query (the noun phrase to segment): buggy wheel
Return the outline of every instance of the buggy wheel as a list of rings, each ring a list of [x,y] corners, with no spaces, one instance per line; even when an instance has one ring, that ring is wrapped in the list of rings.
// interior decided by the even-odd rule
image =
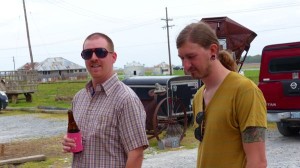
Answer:
[[[163,98],[158,104],[154,112],[153,118],[154,134],[157,140],[161,140],[160,139],[159,135],[163,133],[165,137],[178,137],[181,141],[185,135],[185,134],[187,127],[187,116],[186,112],[185,107],[181,101],[179,100],[174,100],[170,98]]]

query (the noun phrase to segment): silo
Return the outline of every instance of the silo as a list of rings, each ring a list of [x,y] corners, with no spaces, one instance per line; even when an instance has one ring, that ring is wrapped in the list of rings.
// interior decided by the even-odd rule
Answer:
[[[145,74],[145,69],[144,65],[143,65],[139,63],[134,61],[135,62],[129,63],[128,62],[125,66],[124,64],[124,72],[125,78],[127,78],[133,76],[144,76]]]

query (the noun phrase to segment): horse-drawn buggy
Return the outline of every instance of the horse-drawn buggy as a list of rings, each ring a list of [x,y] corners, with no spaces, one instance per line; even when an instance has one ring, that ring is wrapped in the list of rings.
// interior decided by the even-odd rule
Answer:
[[[193,97],[197,90],[200,86],[200,80],[193,79],[189,76],[135,76],[123,80],[124,83],[133,89],[140,99],[144,106],[145,110],[147,114],[146,123],[146,130],[148,135],[148,139],[155,138],[158,140],[162,139],[158,135],[164,134],[167,136],[178,137],[180,141],[184,136],[187,128],[188,122],[192,120],[192,101]]]

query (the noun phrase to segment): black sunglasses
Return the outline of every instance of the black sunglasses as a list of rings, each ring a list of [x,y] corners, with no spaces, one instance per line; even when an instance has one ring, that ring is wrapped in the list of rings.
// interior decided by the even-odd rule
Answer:
[[[195,138],[201,142],[203,139],[205,127],[205,122],[204,120],[205,116],[205,112],[203,111],[204,112],[199,112],[196,116],[196,123],[200,126],[196,128],[194,132]]]
[[[94,48],[92,49],[84,49],[81,53],[81,55],[84,60],[88,60],[92,58],[93,52],[95,53],[98,58],[105,58],[108,54],[109,53],[114,53],[109,51],[108,51],[104,48]]]

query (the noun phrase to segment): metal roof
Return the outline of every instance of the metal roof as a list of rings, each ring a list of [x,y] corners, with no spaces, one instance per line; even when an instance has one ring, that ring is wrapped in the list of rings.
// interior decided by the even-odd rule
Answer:
[[[134,62],[128,63],[123,67],[129,67],[142,66],[144,67],[145,66],[141,64],[141,63],[133,61]]]
[[[42,62],[38,63],[35,63],[35,65],[34,69],[38,71],[48,71],[65,70],[71,70],[86,69],[85,67],[81,66],[70,61],[61,57],[51,57],[53,58],[48,58]],[[22,67],[18,69],[24,69],[27,64],[26,64]]]

